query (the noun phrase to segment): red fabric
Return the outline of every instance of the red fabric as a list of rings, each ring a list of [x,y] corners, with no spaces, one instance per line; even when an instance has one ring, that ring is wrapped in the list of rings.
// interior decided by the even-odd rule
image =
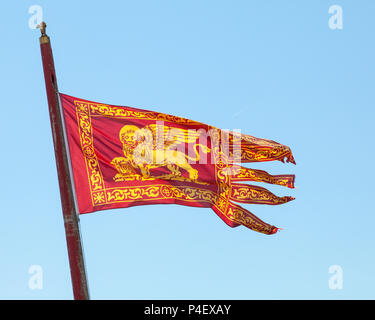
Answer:
[[[139,205],[156,204],[176,204],[188,206],[212,208],[217,215],[231,227],[242,225],[259,232],[271,235],[278,230],[232,202],[277,204],[287,202],[293,198],[279,198],[263,188],[258,188],[235,183],[235,181],[253,180],[293,187],[294,175],[271,176],[263,171],[249,169],[231,164],[235,162],[271,161],[276,160],[295,163],[289,148],[273,141],[260,139],[247,135],[241,135],[239,139],[229,133],[229,153],[233,156],[230,162],[218,146],[224,146],[222,131],[211,126],[187,119],[146,110],[97,103],[60,94],[61,102],[79,212],[81,214],[108,209],[122,208]],[[214,134],[207,139],[206,150],[200,143],[201,133],[195,140],[173,135],[169,139],[177,142],[167,142],[174,151],[173,155],[189,155],[180,163],[171,161],[167,156],[159,164],[153,161],[151,166],[145,163],[135,164],[135,147],[128,148],[133,144],[139,144],[141,140],[135,142],[134,128],[144,129],[159,128],[156,124],[163,123],[165,130],[164,140],[174,127],[181,133],[194,128],[195,132],[214,130]],[[207,156],[207,161],[200,163],[188,160],[199,156],[199,161]],[[234,153],[237,143],[240,147],[240,153]]]

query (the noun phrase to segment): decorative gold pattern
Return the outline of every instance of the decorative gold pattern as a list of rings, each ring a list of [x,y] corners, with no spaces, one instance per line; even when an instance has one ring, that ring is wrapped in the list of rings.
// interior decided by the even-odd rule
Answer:
[[[279,197],[275,195],[266,189],[258,186],[247,185],[243,184],[233,184],[231,188],[232,192],[231,193],[230,198],[235,201],[244,203],[267,204],[273,205],[282,204],[292,200],[294,198],[286,196],[284,197]]]
[[[253,230],[266,234],[272,234],[276,232],[277,228],[268,224],[267,224],[245,209],[232,203],[231,203],[226,214],[227,218],[239,224],[244,225]]]
[[[175,199],[187,201],[194,201],[205,202],[211,205],[215,203],[217,197],[215,193],[209,190],[196,188],[188,186],[178,186],[156,185],[146,185],[144,186],[131,186],[107,189],[106,190],[106,204],[122,202],[144,201],[164,199]],[[98,193],[94,193],[94,199],[97,205],[104,204],[104,198],[102,192]]]
[[[183,118],[176,116],[170,115],[149,111],[136,110],[132,110],[132,108],[126,108],[101,104],[93,104],[89,104],[91,116],[102,116],[119,118],[126,119],[137,119],[150,120],[165,121],[172,122],[180,124],[191,124],[200,125],[201,123],[191,120]]]
[[[81,144],[82,151],[84,155],[89,181],[93,206],[105,204],[107,201],[105,194],[106,193],[101,190],[105,190],[104,181],[103,176],[100,170],[98,160],[94,150],[93,139],[93,135],[89,107],[87,103],[77,101],[75,102],[76,108],[76,112],[78,125]],[[102,191],[98,193],[97,191]]]
[[[235,165],[237,166],[232,166],[228,167],[226,173],[231,175],[231,181],[255,181],[279,185],[291,188],[294,188],[294,175],[271,175],[265,171],[261,170],[253,169]]]

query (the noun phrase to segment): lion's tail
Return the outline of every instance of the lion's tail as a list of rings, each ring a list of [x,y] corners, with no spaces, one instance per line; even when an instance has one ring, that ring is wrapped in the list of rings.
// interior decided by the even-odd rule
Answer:
[[[200,144],[195,144],[193,148],[195,152],[196,156],[195,158],[193,157],[188,156],[190,155],[185,155],[185,157],[191,161],[198,162],[200,158],[199,151],[198,152],[198,147],[200,147],[204,153],[208,153],[212,150],[211,149],[204,145]]]

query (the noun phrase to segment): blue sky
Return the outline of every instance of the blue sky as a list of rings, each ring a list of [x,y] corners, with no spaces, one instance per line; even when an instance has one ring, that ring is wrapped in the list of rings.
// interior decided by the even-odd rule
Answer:
[[[292,148],[297,165],[274,163],[248,164],[273,174],[296,173],[296,191],[274,186],[266,187],[277,194],[294,196],[297,200],[280,206],[246,205],[258,218],[285,229],[273,236],[266,236],[242,227],[230,229],[211,210],[171,205],[145,206],[101,212],[81,216],[81,228],[91,299],[375,299],[374,209],[372,203],[374,196],[373,145],[375,46],[373,41],[375,5],[373,1],[320,0],[256,1],[29,1],[23,0],[2,2],[1,94],[2,112],[0,119],[1,153],[1,216],[0,249],[1,299],[72,299],[72,292],[56,171],[38,39],[40,31],[29,29],[29,6],[41,5],[53,47],[58,84],[61,92],[82,98],[105,103],[137,107],[185,117],[222,128],[238,129],[253,136],[275,140]],[[343,10],[343,30],[331,30],[328,25],[330,5],[340,5]],[[343,272],[343,288],[339,290],[329,289],[329,267],[339,265]],[[39,264],[43,272],[43,289],[30,289],[28,268]]]

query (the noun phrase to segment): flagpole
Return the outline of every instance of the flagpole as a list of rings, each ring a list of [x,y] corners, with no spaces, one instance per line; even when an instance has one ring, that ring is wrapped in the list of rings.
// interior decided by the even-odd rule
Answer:
[[[54,63],[50,39],[45,33],[46,25],[43,21],[39,26],[41,31],[40,44],[47,96],[55,154],[62,207],[64,223],[67,245],[74,300],[88,300],[89,296],[86,273],[80,234],[79,223],[79,219],[75,205],[73,188],[65,141],[64,140],[64,132],[63,121],[60,108],[58,92]]]

